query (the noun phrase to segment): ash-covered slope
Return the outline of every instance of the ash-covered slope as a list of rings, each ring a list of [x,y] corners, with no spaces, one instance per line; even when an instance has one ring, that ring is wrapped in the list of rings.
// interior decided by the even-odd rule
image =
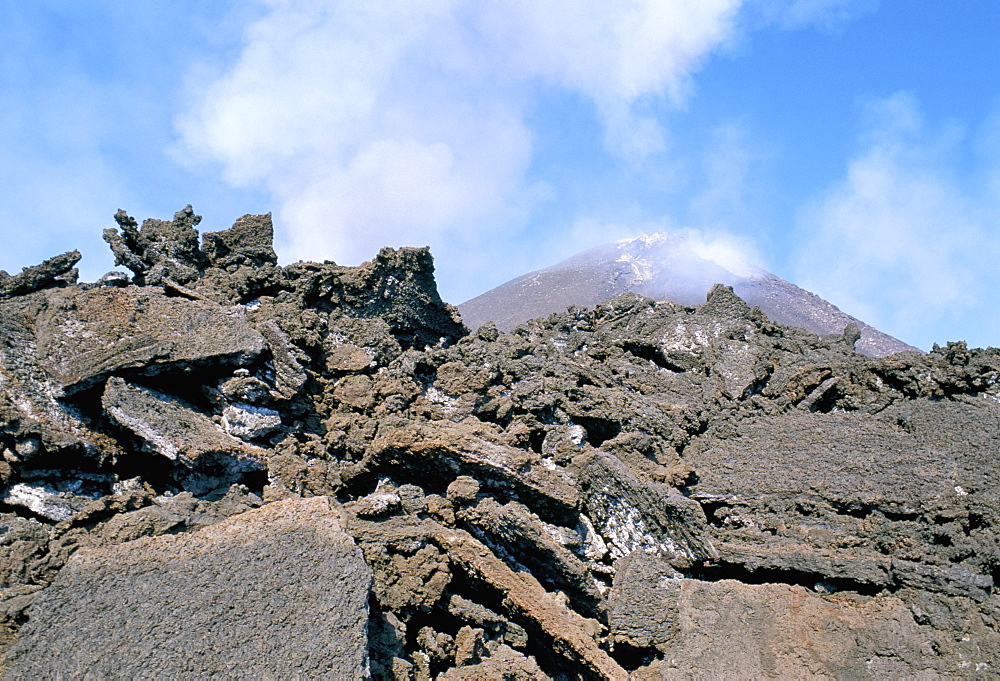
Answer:
[[[500,330],[508,331],[527,320],[566,310],[571,305],[589,307],[627,292],[686,305],[698,305],[715,283],[728,285],[751,306],[759,306],[772,321],[792,326],[798,326],[819,334],[840,333],[850,323],[856,324],[861,332],[858,350],[864,354],[875,357],[916,349],[844,313],[831,303],[772,274],[734,258],[720,262],[683,235],[659,233],[653,235],[606,244],[586,251],[550,267],[521,276],[459,305],[464,321],[473,329],[492,320]]]
[[[578,308],[501,333],[488,323],[471,336],[437,294],[427,251],[386,249],[358,268],[312,263],[276,266],[269,216],[245,216],[230,230],[197,236],[197,217],[187,208],[171,222],[146,221],[141,228],[123,212],[106,238],[133,275],[112,274],[95,284],[75,284],[72,252],[0,281],[0,609],[5,678],[241,677],[434,678],[926,677],[990,673],[1000,664],[999,542],[1000,351],[949,347],[874,360],[855,352],[856,326],[828,337],[774,323],[720,285],[696,308],[626,294],[589,310]]]

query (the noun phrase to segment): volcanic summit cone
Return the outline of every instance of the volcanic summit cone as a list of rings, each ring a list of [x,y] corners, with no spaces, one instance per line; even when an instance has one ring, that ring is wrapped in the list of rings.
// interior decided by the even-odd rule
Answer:
[[[700,305],[711,288],[716,283],[732,286],[735,293],[752,306],[758,306],[773,322],[804,328],[818,334],[841,333],[848,324],[855,323],[862,334],[856,349],[869,356],[878,357],[917,349],[843,312],[833,304],[773,274],[741,260],[738,256],[722,257],[683,235],[661,233],[605,244],[580,253],[552,266],[522,275],[458,306],[465,322],[473,330],[487,321],[493,321],[501,331],[508,331],[527,320],[566,310],[571,304],[588,308],[627,292],[690,306]]]

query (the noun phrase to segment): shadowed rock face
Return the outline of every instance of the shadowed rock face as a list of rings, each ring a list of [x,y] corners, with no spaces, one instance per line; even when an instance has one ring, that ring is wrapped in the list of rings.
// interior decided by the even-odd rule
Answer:
[[[692,307],[625,293],[591,309],[575,308],[501,332],[487,323],[471,334],[437,292],[427,251],[385,249],[357,269],[326,263],[275,264],[269,216],[245,216],[232,229],[197,237],[198,217],[186,208],[171,221],[136,222],[122,212],[109,242],[130,270],[85,285],[64,274],[69,260],[47,261],[0,294],[0,636],[8,678],[71,676],[309,676],[427,678],[912,677],[985,673],[1000,665],[998,462],[1000,446],[1000,350],[971,350],[961,344],[875,359],[856,352],[857,327],[825,336],[777,323],[720,284]]]
[[[660,234],[603,245],[581,253],[551,267],[526,274],[459,305],[464,320],[473,329],[492,320],[500,330],[507,331],[530,319],[564,311],[571,306],[591,307],[627,292],[686,305],[698,305],[715,283],[728,285],[751,306],[758,306],[774,322],[804,328],[818,334],[840,334],[848,324],[856,324],[861,334],[857,347],[860,353],[875,357],[916,349],[844,313],[827,301],[761,269],[736,261],[723,265],[704,255],[683,236]]]

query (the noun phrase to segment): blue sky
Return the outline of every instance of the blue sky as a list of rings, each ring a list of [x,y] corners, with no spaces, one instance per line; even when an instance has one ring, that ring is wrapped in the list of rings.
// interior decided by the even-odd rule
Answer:
[[[990,0],[738,0],[528,1],[418,0],[371,3],[301,0],[87,2],[0,2],[0,267],[12,273],[72,247],[83,251],[82,277],[92,281],[114,266],[101,234],[119,207],[138,218],[167,218],[190,202],[210,229],[224,229],[242,214],[273,211],[282,261],[330,259],[349,266],[371,258],[381,246],[431,245],[444,298],[456,304],[518,275],[603,242],[664,229],[695,230],[705,242],[738,250],[761,266],[832,301],[842,309],[920,348],[962,338],[977,346],[1000,345],[1000,3]]]

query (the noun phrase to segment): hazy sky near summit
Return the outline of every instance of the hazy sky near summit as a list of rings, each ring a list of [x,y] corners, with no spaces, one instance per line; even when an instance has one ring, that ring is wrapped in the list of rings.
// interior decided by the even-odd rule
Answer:
[[[989,0],[638,0],[617,2],[576,0],[383,0],[376,2],[293,0],[87,2],[0,2],[0,268],[13,272],[64,250],[81,249],[83,279],[95,280],[114,265],[100,234],[119,207],[138,218],[168,218],[188,202],[204,217],[203,230],[224,229],[242,214],[273,211],[282,261],[330,259],[349,266],[371,258],[381,246],[431,246],[443,297],[456,304],[529,270],[549,265],[591,245],[665,229],[691,230],[836,303],[841,309],[923,349],[952,339],[1000,347],[1000,20],[1000,3]]]

